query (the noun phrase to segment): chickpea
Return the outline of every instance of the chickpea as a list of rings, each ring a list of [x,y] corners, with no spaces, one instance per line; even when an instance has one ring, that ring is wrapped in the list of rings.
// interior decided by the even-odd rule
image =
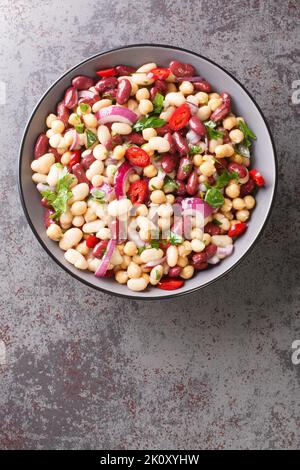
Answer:
[[[230,199],[226,198],[224,199],[224,203],[220,210],[221,210],[222,213],[225,213],[231,211],[232,207],[232,201]]]
[[[65,151],[67,152],[64,152],[61,158],[61,163],[65,166],[67,166],[69,163],[72,155],[70,151]]]
[[[202,105],[207,105],[208,101],[209,98],[207,93],[203,92],[199,92],[195,94],[195,96],[197,99],[199,104]]]
[[[150,98],[150,94],[148,89],[146,88],[141,88],[136,92],[135,98],[139,101],[144,100],[148,100]]]
[[[70,228],[72,221],[73,217],[70,211],[68,209],[66,212],[62,213],[59,220],[60,222],[60,224],[63,229],[67,229]]]
[[[99,187],[103,184],[104,180],[104,177],[101,175],[94,175],[92,178],[92,183],[93,187]]]
[[[225,191],[226,195],[232,199],[238,198],[238,197],[240,193],[240,187],[237,183],[233,183],[226,187]]]
[[[167,122],[168,122],[171,116],[175,110],[176,108],[172,106],[169,107],[164,111],[160,114],[160,118],[166,121]]]
[[[85,256],[89,253],[89,249],[87,245],[85,239],[84,241],[78,244],[76,248],[76,250],[80,253]]]
[[[126,150],[126,148],[121,145],[117,145],[113,150],[113,158],[116,160],[122,160],[122,158],[124,158]]]
[[[166,108],[168,106],[174,106],[178,107],[185,103],[185,101],[186,101],[183,93],[181,92],[170,92],[166,94],[164,103],[165,103]]]
[[[175,196],[172,194],[167,194],[166,197],[166,203],[170,204],[174,204],[175,200]]]
[[[188,260],[187,256],[179,256],[177,261],[177,265],[183,268],[183,267],[187,266],[189,261]]]
[[[254,197],[250,195],[248,195],[244,197],[244,201],[246,209],[253,209],[255,206],[256,202]]]
[[[57,120],[57,116],[54,114],[49,114],[46,119],[46,124],[48,128],[51,128],[52,127],[52,123],[56,120]]]
[[[148,141],[150,140],[150,138],[158,136],[157,135],[157,133],[155,129],[153,128],[147,128],[143,130],[142,133],[143,138]]]
[[[210,93],[209,94],[209,100],[216,99],[220,99],[220,95],[218,93],[214,92]]]
[[[125,244],[124,249],[124,253],[127,255],[132,257],[138,253],[138,251],[136,245],[133,241],[129,241]]]
[[[227,117],[223,119],[222,126],[223,124],[224,129],[229,130],[229,131],[235,127],[236,127],[237,123],[237,120],[235,116],[227,116]]]
[[[217,98],[213,98],[208,101],[208,106],[210,106],[211,110],[214,111],[221,105],[223,101],[221,100],[223,99]]]
[[[245,203],[243,199],[241,198],[235,198],[234,200],[233,198],[232,205],[234,209],[239,211],[240,210],[244,209],[245,207]]]
[[[111,128],[112,132],[121,135],[127,135],[131,133],[132,132],[132,128],[129,124],[123,123],[118,123],[116,122],[112,124]]]
[[[247,209],[243,209],[236,212],[236,219],[241,222],[245,222],[249,219],[250,213]]]
[[[218,146],[223,144],[223,139],[221,138],[216,139],[210,140],[209,145],[209,151],[211,154],[215,153],[215,150]]]
[[[146,217],[148,214],[148,209],[146,205],[145,204],[141,204],[137,207],[136,211],[136,215],[139,216],[139,215],[142,216]]]
[[[185,240],[182,245],[179,246],[178,249],[179,256],[188,256],[192,251],[191,241]]]
[[[193,93],[194,89],[194,87],[192,83],[188,81],[184,81],[180,84],[179,89],[181,93],[182,91],[183,95],[191,95]]]
[[[162,189],[164,183],[163,180],[158,177],[154,177],[150,179],[148,185],[150,190]]]
[[[155,190],[151,193],[150,197],[151,201],[155,203],[156,204],[161,204],[165,202],[166,202],[166,197],[165,193],[161,190]]]
[[[202,155],[198,154],[195,154],[193,158],[193,162],[196,167],[201,167],[199,166],[203,163],[203,159]]]
[[[128,280],[128,276],[127,272],[123,270],[119,270],[115,275],[115,277],[116,281],[120,284],[126,284]]]
[[[175,84],[171,82],[167,83],[167,93],[173,92],[177,92],[177,88]],[[168,82],[169,77],[167,80]]]
[[[202,121],[204,121],[208,120],[210,116],[212,111],[211,110],[210,106],[206,105],[200,107],[197,113],[198,118]]]
[[[100,160],[95,160],[90,166],[88,170],[86,172],[86,176],[89,181],[91,181],[93,177],[93,176],[102,174],[104,170],[104,165],[102,161]]]
[[[233,129],[229,134],[230,140],[237,144],[242,142],[244,139],[244,135],[242,131],[238,129]]]
[[[64,123],[60,120],[58,119],[56,119],[52,121],[51,128],[54,132],[56,134],[62,134],[65,128],[65,127]]]
[[[91,222],[97,219],[97,216],[94,211],[91,207],[88,207],[86,213],[84,215],[85,221],[86,223]]]
[[[215,153],[217,158],[231,157],[234,153],[234,149],[232,145],[228,144],[223,144],[225,145],[218,145],[215,149]]]
[[[242,164],[243,162],[243,158],[240,154],[236,153],[234,155],[230,157],[230,161],[235,163]]]
[[[182,277],[184,279],[189,279],[193,276],[194,272],[194,267],[191,265],[187,265],[181,270],[180,277]]]
[[[91,113],[83,115],[83,120],[86,126],[86,127],[91,128],[96,128],[98,124],[98,123],[97,119],[95,115]]]
[[[48,129],[46,133],[46,136],[50,139],[51,136],[54,135],[54,131],[52,129]]]
[[[158,172],[157,168],[153,165],[151,164],[147,166],[146,166],[143,171],[145,177],[152,178],[156,176]]]
[[[202,230],[198,228],[194,228],[191,232],[191,238],[194,239],[202,240],[203,238],[203,232]]]
[[[135,263],[131,261],[127,269],[127,273],[129,278],[132,279],[136,279],[141,277],[142,273],[141,267]]]
[[[151,101],[147,99],[142,99],[139,104],[138,106],[139,112],[143,115],[145,115],[151,113],[153,110],[153,105]]]
[[[87,209],[87,205],[85,201],[77,201],[73,203],[70,209],[71,213],[75,216],[79,216],[85,214],[85,213]]]
[[[208,161],[201,163],[200,167],[199,167],[202,174],[208,177],[213,175],[215,173],[216,169],[213,163],[209,161]]]
[[[137,113],[138,108],[138,104],[136,100],[133,99],[129,99],[127,103],[127,105],[128,109],[129,109]]]
[[[203,236],[202,241],[204,242],[205,246],[208,246],[211,242],[211,235],[207,233],[204,233]]]
[[[200,252],[201,252],[205,249],[205,245],[204,242],[198,239],[192,239],[191,244],[192,250],[197,253]]]
[[[50,224],[46,232],[47,235],[50,239],[55,241],[59,241],[63,234],[60,226],[56,224]]]

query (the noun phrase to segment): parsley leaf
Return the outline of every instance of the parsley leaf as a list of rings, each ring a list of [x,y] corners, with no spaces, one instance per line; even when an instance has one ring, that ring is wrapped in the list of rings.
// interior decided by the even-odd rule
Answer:
[[[256,136],[244,121],[240,120],[242,121],[239,121],[239,129],[243,132],[244,136],[243,145],[248,148],[251,147],[251,143],[252,144],[250,139],[257,140],[257,138]]]
[[[152,103],[153,103],[153,114],[160,114],[163,108],[164,96],[159,93],[157,93]]]
[[[190,147],[189,153],[190,155],[194,155],[202,152],[202,147],[198,145],[194,145]]]
[[[224,203],[225,202],[224,197],[219,188],[209,188],[205,195],[205,202],[207,202],[211,207],[216,208],[221,207]]]
[[[134,131],[139,132],[147,128],[156,128],[161,127],[165,125],[166,121],[162,119],[155,116],[145,116],[139,120],[134,124],[133,129]]]
[[[210,120],[210,121],[203,122],[207,130],[208,138],[211,140],[216,140],[224,136],[224,132],[216,130],[217,124],[213,121]]]
[[[106,195],[105,191],[98,189],[93,189],[92,191],[92,195],[94,199],[98,200],[102,200],[105,196]]]
[[[221,226],[222,224],[223,223],[216,219],[213,219],[212,222],[214,225]]]
[[[168,240],[171,245],[178,245],[183,243],[183,238],[179,235],[172,231],[170,231],[168,236]]]
[[[156,248],[156,249],[160,248],[160,241],[158,240],[151,240],[150,243],[151,248]]]
[[[96,143],[98,139],[96,135],[91,130],[87,129],[86,129],[87,143],[87,148],[91,147],[95,143]]]
[[[178,183],[174,180],[168,175],[166,175],[164,180],[164,184],[163,188],[165,192],[172,192],[178,189]]]
[[[142,247],[138,247],[138,254],[140,255],[146,248],[146,246],[140,246]]]
[[[244,157],[250,158],[250,152],[248,147],[242,143],[238,144],[237,144],[234,146],[237,153]]]
[[[80,103],[79,105],[80,111],[83,113],[81,114],[86,114],[90,108],[90,106],[86,103]]]
[[[57,219],[61,216],[62,213],[66,212],[68,200],[72,197],[73,193],[69,190],[74,178],[65,168],[61,173],[57,182],[56,186],[55,191],[48,189],[41,193],[43,197],[47,199],[55,211],[55,213],[50,217]]]
[[[75,130],[80,134],[83,134],[84,132],[84,125],[85,124],[82,123],[74,125]]]
[[[217,177],[217,181],[215,186],[214,187],[218,189],[222,189],[223,188],[228,184],[231,179],[236,179],[238,178],[238,174],[235,172],[229,173],[225,168],[224,171]]]
[[[186,164],[182,166],[182,169],[184,173],[188,173],[190,169],[191,165],[192,164]]]

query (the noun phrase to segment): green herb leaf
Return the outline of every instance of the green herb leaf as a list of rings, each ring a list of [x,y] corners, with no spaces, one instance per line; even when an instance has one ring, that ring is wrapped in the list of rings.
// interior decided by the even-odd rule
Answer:
[[[99,189],[93,189],[92,191],[92,195],[94,199],[101,200],[105,197],[106,194],[105,191],[103,191]]]
[[[56,186],[55,191],[50,190],[46,190],[41,193],[43,197],[47,199],[55,211],[55,213],[50,217],[57,219],[61,216],[62,213],[66,212],[68,206],[67,205],[68,201],[73,195],[70,190],[70,186],[74,179],[72,175],[65,169],[61,173],[57,182]]]
[[[146,246],[140,246],[142,247],[138,247],[138,254],[140,255],[146,248]]]
[[[83,113],[81,114],[86,114],[90,108],[90,106],[86,103],[80,103],[79,105],[80,111]]]
[[[139,120],[134,124],[133,129],[134,131],[139,132],[147,128],[155,128],[162,127],[166,122],[166,121],[155,116],[148,116],[150,117],[145,116]]]
[[[216,184],[214,187],[218,189],[222,189],[223,188],[228,184],[230,180],[234,179],[238,179],[238,174],[235,172],[229,173],[225,168],[224,171],[220,174],[222,175],[218,175]]]
[[[183,243],[183,238],[179,235],[174,232],[170,231],[168,236],[168,240],[171,245],[178,245]]]
[[[211,207],[216,208],[221,207],[224,203],[224,197],[220,190],[216,188],[210,188],[206,193],[205,198],[205,202],[207,202]]]
[[[165,192],[172,192],[177,190],[178,189],[178,185],[176,181],[172,179],[169,175],[166,175],[164,179],[164,184],[163,188]]]
[[[157,281],[159,281],[161,277],[159,270],[157,270],[159,269],[155,270],[155,277]]]
[[[222,224],[223,223],[216,219],[213,219],[212,222],[214,225],[221,226]]]
[[[150,243],[151,248],[156,248],[156,249],[160,248],[160,241],[158,240],[151,240]]]
[[[244,157],[250,158],[250,154],[249,147],[248,147],[242,143],[238,144],[237,144],[233,147],[235,147],[235,151],[239,154]]]
[[[191,165],[192,164],[186,164],[182,166],[182,169],[184,173],[188,173],[190,169]]]
[[[84,125],[85,124],[82,123],[74,125],[75,130],[80,134],[83,134],[84,132]]]
[[[202,147],[198,145],[194,145],[190,147],[189,153],[190,155],[194,155],[202,152]]]
[[[216,140],[224,136],[224,132],[215,130],[215,129],[217,126],[217,124],[213,121],[210,120],[210,121],[203,122],[207,130],[208,138],[211,140]]]
[[[256,136],[246,123],[247,122],[239,121],[239,129],[243,132],[244,136],[244,139],[242,143],[246,148],[250,148],[252,144],[250,139],[257,140],[257,138]]]
[[[157,93],[152,103],[153,103],[153,114],[160,114],[163,108],[164,98],[164,96],[159,93]]]
[[[91,130],[87,129],[86,128],[87,141],[87,148],[91,147],[93,145],[97,142],[98,138],[97,138],[96,134],[94,134]]]

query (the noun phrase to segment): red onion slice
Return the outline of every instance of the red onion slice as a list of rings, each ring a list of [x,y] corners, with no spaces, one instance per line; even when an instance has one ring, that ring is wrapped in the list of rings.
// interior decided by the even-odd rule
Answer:
[[[187,142],[193,145],[197,144],[201,140],[201,136],[196,133],[192,130],[191,130],[187,132],[186,136]]]
[[[126,196],[126,184],[128,176],[134,171],[134,169],[130,163],[126,161],[118,168],[115,178],[115,192],[117,199]]]
[[[96,277],[104,277],[108,268],[110,261],[117,243],[117,241],[113,239],[111,239],[108,244],[104,255],[99,266],[96,271],[95,274]]]
[[[68,132],[72,133],[72,136],[73,140],[71,145],[70,146],[70,150],[74,150],[78,145],[79,142],[78,135],[77,131],[74,129],[71,130]]]
[[[202,214],[204,218],[206,218],[212,214],[212,207],[200,198],[185,198],[182,202],[182,208],[184,212],[191,210],[198,212]]]
[[[127,108],[119,106],[113,105],[101,109],[96,113],[96,117],[98,120],[99,124],[103,124],[107,123],[116,122],[126,123],[131,125],[135,123],[138,118],[137,114]]]
[[[189,107],[192,115],[198,114],[197,113],[199,109],[199,107],[193,103],[188,101],[186,101],[186,103]]]
[[[224,247],[218,247],[217,250],[216,255],[217,255],[219,259],[223,259],[232,254],[233,250],[234,249],[233,244],[231,244]]]

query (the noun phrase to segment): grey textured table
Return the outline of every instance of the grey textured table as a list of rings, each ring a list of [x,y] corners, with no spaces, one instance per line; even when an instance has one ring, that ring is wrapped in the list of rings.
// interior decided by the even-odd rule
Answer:
[[[0,380],[0,447],[5,449],[26,448],[196,449],[211,448],[300,448],[299,387],[300,367],[291,363],[291,342],[300,338],[298,244],[299,223],[295,201],[299,180],[296,170],[300,143],[299,123],[300,105],[291,104],[292,82],[299,79],[300,1],[169,1],[74,1],[0,0],[1,52],[0,81],[7,84],[7,103],[1,106],[1,253]],[[145,303],[124,300],[96,292],[76,281],[63,271],[44,253],[28,227],[20,205],[17,189],[16,166],[18,147],[24,126],[35,103],[48,86],[68,68],[90,55],[113,47],[139,42],[154,42],[182,46],[208,56],[235,74],[256,98],[271,126],[278,151],[280,180],[275,208],[264,235],[246,260],[226,278],[195,294],[173,301]]]

